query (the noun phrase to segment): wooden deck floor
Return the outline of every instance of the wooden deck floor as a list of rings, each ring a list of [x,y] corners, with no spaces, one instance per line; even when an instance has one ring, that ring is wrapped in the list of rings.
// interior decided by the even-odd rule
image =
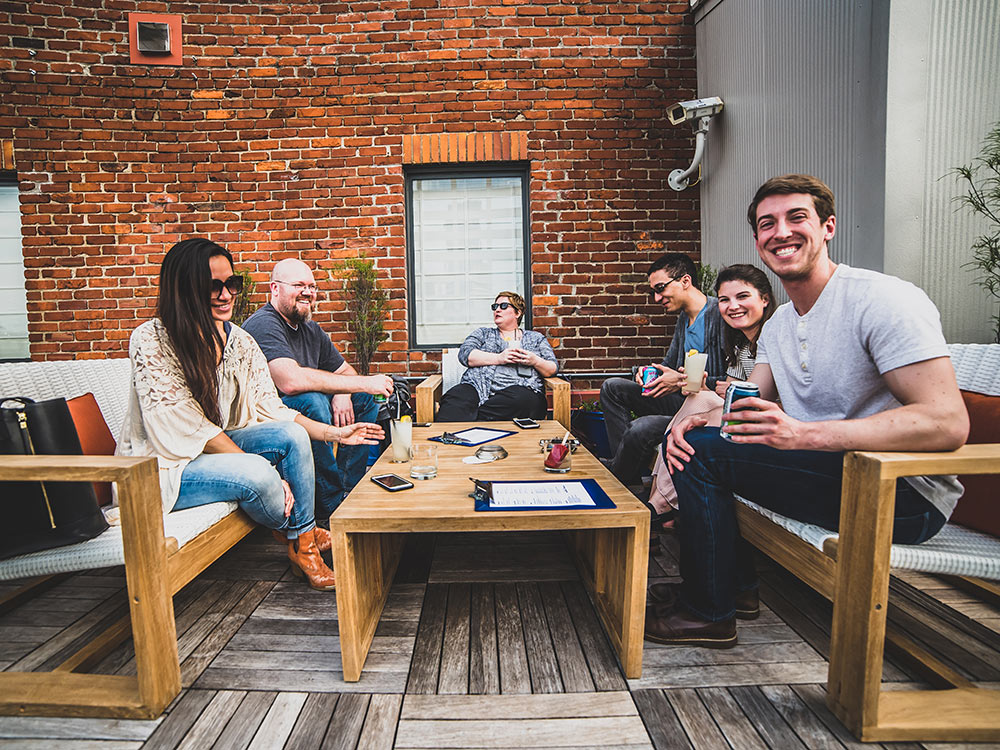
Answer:
[[[729,651],[646,645],[642,679],[625,680],[559,536],[550,533],[413,536],[376,634],[361,682],[342,682],[335,596],[309,589],[291,576],[281,548],[263,533],[254,533],[174,598],[185,689],[164,715],[155,721],[130,721],[0,717],[0,747],[25,748],[402,748],[833,748],[861,747],[825,708],[824,696],[829,638],[830,605],[782,571],[762,564],[762,617],[739,625],[740,645]],[[127,606],[121,569],[73,576],[0,620],[0,668],[30,671],[56,662],[82,637],[121,616]],[[912,575],[896,582],[890,616],[915,635],[943,646],[951,665],[973,679],[1000,686],[1000,610],[978,602],[928,576]],[[651,581],[677,575],[670,534],[650,560]],[[128,643],[103,662],[97,671],[126,673],[134,669]],[[964,612],[934,630],[922,624],[942,600]],[[905,686],[915,678],[890,662],[883,679]]]

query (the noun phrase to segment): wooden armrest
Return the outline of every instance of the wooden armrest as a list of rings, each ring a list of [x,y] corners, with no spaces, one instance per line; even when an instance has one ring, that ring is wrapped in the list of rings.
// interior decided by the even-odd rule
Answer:
[[[963,446],[957,450],[949,452],[874,452],[862,451],[850,453],[863,463],[871,462],[879,467],[880,476],[887,479],[921,475],[956,474],[985,474],[1000,473],[1000,444],[977,444]]]
[[[441,374],[435,374],[429,376],[416,386],[417,405],[416,412],[416,422],[434,422],[435,405],[441,396],[443,378]]]
[[[118,482],[126,479],[132,475],[136,467],[152,461],[155,469],[156,459],[151,457],[39,455],[35,456],[21,455],[0,455],[0,481],[105,481]]]
[[[553,377],[543,379],[547,389],[552,391],[553,397],[553,418],[560,423],[567,429],[570,429],[571,413],[570,403],[571,401],[571,387],[569,382],[563,378]]]

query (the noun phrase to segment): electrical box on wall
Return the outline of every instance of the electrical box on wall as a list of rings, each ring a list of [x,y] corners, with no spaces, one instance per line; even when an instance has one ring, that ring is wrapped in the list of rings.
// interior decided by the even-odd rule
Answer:
[[[182,65],[181,16],[177,15],[141,13],[128,13],[130,58],[130,63],[153,65]]]

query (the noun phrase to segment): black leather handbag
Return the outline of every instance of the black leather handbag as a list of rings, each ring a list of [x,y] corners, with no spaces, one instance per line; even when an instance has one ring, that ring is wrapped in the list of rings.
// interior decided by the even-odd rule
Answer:
[[[1,506],[3,522],[0,526],[0,559],[87,540],[103,532],[108,526],[90,482],[0,482]],[[19,397],[0,400],[0,454],[17,455],[81,455],[83,450],[65,398],[36,402],[28,398]]]

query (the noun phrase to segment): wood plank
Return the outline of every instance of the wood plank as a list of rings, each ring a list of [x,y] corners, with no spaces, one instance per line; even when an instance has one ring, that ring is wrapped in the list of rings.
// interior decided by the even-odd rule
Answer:
[[[250,744],[266,714],[272,705],[277,694],[269,691],[254,691],[247,694],[212,747],[221,750],[242,750]]]
[[[115,741],[142,742],[150,738],[163,720],[122,720],[118,719],[46,717],[37,716],[10,716],[0,719],[0,745],[7,747],[19,747],[24,740],[45,740],[49,742],[49,747],[61,747],[64,742],[82,738],[87,738],[95,742],[108,742]]]
[[[582,585],[573,583],[562,584],[563,592],[569,612],[574,624],[596,688],[601,691],[627,690],[627,683],[601,624]]]
[[[592,747],[613,744],[621,746],[650,747],[648,736],[640,718],[636,717],[498,720],[484,719],[453,721],[402,720],[397,731],[396,748],[494,748],[534,746],[541,747],[566,746],[567,738],[579,738],[578,747]]]
[[[292,731],[284,747],[289,748],[314,748],[319,747],[324,736],[339,698],[339,694],[323,693],[317,693],[308,695]]]
[[[469,690],[470,610],[471,589],[469,583],[457,583],[448,585],[448,596],[437,692],[443,694],[467,694]]]
[[[206,747],[210,747],[220,735],[228,722],[243,700],[246,695],[245,691],[222,690],[215,695],[199,716],[178,746],[178,750],[202,750]]]
[[[783,719],[771,702],[767,700],[759,688],[755,686],[733,687],[729,690],[769,746],[786,750],[805,750],[805,746],[794,732]]]
[[[371,698],[364,724],[357,746],[366,750],[390,750],[393,746],[401,707],[403,699],[402,695],[382,694],[374,694]]]
[[[325,653],[300,653],[296,652],[236,650],[225,649],[212,661],[212,668],[276,671],[303,670],[339,671],[340,663],[339,655],[335,652]],[[370,660],[366,668],[375,671],[384,671],[405,672],[409,664],[408,654],[388,652],[369,655]]]
[[[272,651],[282,653],[340,653],[340,640],[338,636],[289,635],[279,639],[271,634],[259,634],[245,633],[245,626],[232,637],[221,654],[242,651]],[[415,637],[377,636],[373,639],[369,654],[405,654],[408,661],[415,641]]]
[[[646,729],[652,740],[653,746],[658,750],[690,750],[692,746],[686,735],[684,729],[662,690],[636,690],[632,695],[645,724]]]
[[[440,668],[441,653],[447,604],[447,584],[427,584],[423,609],[411,660],[406,693],[436,693]]]
[[[731,746],[740,750],[767,750],[768,747],[755,728],[753,724],[730,693],[725,688],[701,688],[696,691]]]
[[[637,709],[627,691],[599,693],[515,695],[510,693],[497,696],[439,696],[408,694],[404,697],[400,720],[463,720],[485,716],[498,720],[558,718],[584,718],[594,716],[636,716]]]
[[[226,614],[218,625],[195,649],[182,665],[183,684],[190,685],[216,656],[242,624],[252,613],[273,585],[270,581],[262,581],[252,584],[248,592],[230,612]]]
[[[278,694],[268,710],[249,745],[249,750],[267,750],[284,747],[286,741],[289,737],[295,724],[296,720],[306,701],[308,694],[303,692],[283,692]]]
[[[789,663],[794,662],[815,662],[819,664],[826,664],[825,660],[809,645],[800,641],[788,643],[768,643],[756,645],[743,645],[741,629],[741,642],[736,648],[724,650],[710,650],[696,647],[676,646],[646,646],[644,657],[644,666],[649,668],[694,665],[702,667],[716,665]]]
[[[594,691],[594,683],[562,592],[561,585],[553,583],[541,583],[539,589],[564,689],[567,693],[576,693]]]
[[[843,724],[829,709],[826,704],[826,691],[823,685],[815,684],[803,684],[790,687],[830,733],[848,750],[871,750],[877,747],[869,743],[863,743],[858,740],[845,728]],[[902,749],[893,744],[893,750],[900,750]]]
[[[370,700],[370,696],[366,694],[347,694],[340,697],[335,708],[322,744],[323,750],[353,750],[356,746],[360,736]]]
[[[702,748],[725,747],[727,742],[696,692],[691,689],[664,691],[692,745],[696,748]]]
[[[786,685],[761,686],[760,691],[774,707],[796,735],[811,750],[841,750],[842,746],[838,739],[828,730],[791,687]]]
[[[516,587],[521,614],[532,690],[533,693],[552,693],[565,692],[561,681],[557,662],[537,584],[517,583]]]
[[[381,693],[402,693],[406,689],[407,671],[366,671],[358,681],[346,682],[342,671],[290,670],[272,670],[266,671],[209,667],[199,677],[193,687],[208,689],[237,688],[243,690],[271,690],[295,692]]]
[[[251,582],[238,582],[230,584],[217,584],[216,588],[223,594],[213,599],[206,593],[206,597],[211,602],[205,612],[187,628],[178,641],[178,651],[181,663],[194,653],[200,644],[222,621],[226,614],[242,600],[250,590]]]
[[[470,694],[500,694],[500,675],[497,636],[497,626],[494,606],[493,585],[474,582],[471,588],[470,615],[469,691]]]
[[[516,590],[513,583],[496,584],[495,597],[501,693],[531,693],[531,681],[529,671],[520,610]]]
[[[793,662],[795,663],[747,664],[702,667],[698,666],[660,668],[648,668],[641,679],[627,681],[631,690],[656,687],[665,688],[730,686],[747,685],[814,683],[826,681],[827,667],[826,662]]]
[[[71,624],[66,627],[55,637],[50,639],[12,666],[14,671],[32,671],[44,668],[50,668],[61,661],[72,652],[74,646],[91,635],[104,624],[116,621],[127,611],[127,601],[123,601],[121,597],[112,597],[105,600],[81,617],[74,614],[68,614]],[[11,622],[18,613],[5,617],[5,621]],[[52,617],[42,621],[59,622],[60,618]]]
[[[147,750],[173,750],[183,739],[205,709],[214,698],[217,692],[210,690],[195,690],[187,689],[182,695],[149,738],[146,746]]]

